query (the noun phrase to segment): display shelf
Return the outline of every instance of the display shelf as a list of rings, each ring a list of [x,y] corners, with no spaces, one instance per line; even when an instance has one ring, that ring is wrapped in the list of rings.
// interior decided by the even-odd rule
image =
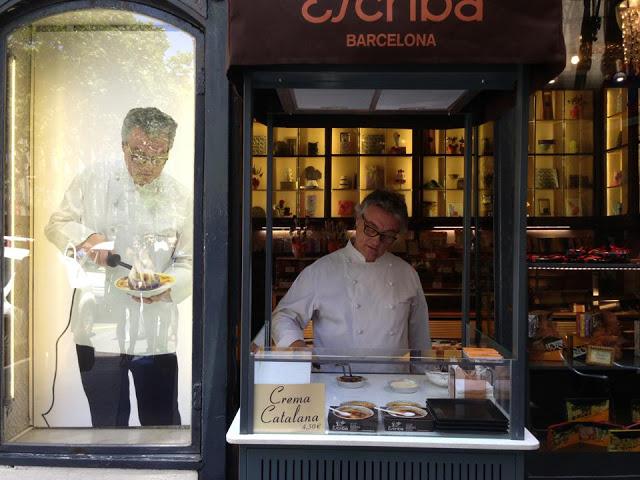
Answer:
[[[273,186],[273,201],[267,202],[265,185],[267,176],[267,127],[263,124],[254,121],[253,128],[252,153],[252,183],[254,187],[252,195],[252,206],[256,213],[267,210],[267,204],[274,209],[274,216],[286,218],[293,215],[320,218],[325,217],[324,204],[325,170],[325,159],[326,145],[324,128],[288,128],[278,127],[273,129]],[[313,183],[313,189],[305,188]]]
[[[574,360],[571,366],[578,371],[604,371],[622,371],[630,369],[636,369],[640,370],[640,358],[636,357],[637,358],[627,358],[611,366],[606,366],[590,365],[578,360]],[[528,365],[532,370],[571,370],[569,366],[565,362],[549,361],[530,361]]]
[[[331,128],[331,151],[329,156],[331,164],[331,192],[330,207],[331,215],[335,217],[352,217],[355,205],[374,189],[383,188],[392,189],[404,194],[410,217],[412,214],[413,156],[413,135],[411,129],[377,128]]]
[[[465,181],[464,174],[464,152],[465,148],[464,129],[453,129],[437,130],[432,129],[423,131],[423,145],[421,195],[422,217],[461,217],[465,214],[463,209]],[[493,174],[494,170],[493,149],[493,123],[487,123],[474,128],[473,135],[478,137],[478,151],[472,150],[473,166],[472,179],[479,171],[478,191],[475,190],[475,185],[472,181],[473,195],[473,211],[476,212],[476,205],[480,205],[479,216],[492,216],[493,204]]]
[[[632,263],[550,263],[542,263],[528,263],[527,266],[529,270],[562,270],[585,271],[614,271],[619,270],[640,271],[640,264]]]
[[[543,90],[535,93],[531,98],[529,127],[528,188],[527,209],[529,217],[580,217],[593,215],[594,195],[594,147],[593,92],[584,90]]]
[[[629,176],[628,148],[629,144],[629,126],[628,93],[627,88],[605,88],[605,176],[604,181],[606,193],[605,202],[606,216],[626,215],[629,211],[629,205],[630,201],[628,180]]]

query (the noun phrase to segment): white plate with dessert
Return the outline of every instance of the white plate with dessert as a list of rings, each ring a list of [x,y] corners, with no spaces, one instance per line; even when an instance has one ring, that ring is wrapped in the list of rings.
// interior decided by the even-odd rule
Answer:
[[[146,298],[161,294],[171,288],[171,287],[175,282],[175,277],[171,275],[162,273],[145,274],[146,279],[142,280],[137,279],[133,280],[128,276],[122,277],[116,280],[115,283],[116,288],[130,295],[139,296]]]

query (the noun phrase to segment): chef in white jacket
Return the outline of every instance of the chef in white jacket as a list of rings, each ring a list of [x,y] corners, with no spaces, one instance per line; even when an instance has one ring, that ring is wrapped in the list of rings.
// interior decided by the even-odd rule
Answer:
[[[272,340],[280,347],[304,347],[303,331],[309,320],[313,320],[314,349],[324,348],[347,353],[400,352],[407,349],[425,350],[430,346],[427,305],[419,277],[414,269],[405,261],[387,251],[407,225],[407,210],[403,195],[392,192],[378,190],[368,195],[356,210],[356,234],[344,248],[321,258],[303,270],[274,311],[272,317]]]
[[[93,426],[128,426],[130,411],[128,375],[130,371],[136,387],[139,417],[142,425],[180,425],[177,401],[178,370],[176,352],[178,312],[176,305],[192,294],[192,200],[184,187],[163,171],[175,136],[177,124],[170,116],[155,108],[136,108],[128,112],[122,127],[123,159],[115,164],[101,163],[89,166],[71,182],[58,209],[52,214],[45,229],[46,237],[74,262],[82,264],[83,274],[74,294],[71,327],[74,337],[83,387],[88,398]],[[108,267],[107,260],[110,253],[120,254],[121,261],[133,265],[139,270],[169,274],[175,278],[175,284],[148,298],[115,287],[115,281],[131,273],[123,266]]]

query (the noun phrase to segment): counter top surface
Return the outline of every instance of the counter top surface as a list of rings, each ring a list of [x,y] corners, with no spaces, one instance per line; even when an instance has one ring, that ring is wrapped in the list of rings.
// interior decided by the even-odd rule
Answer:
[[[227,433],[227,441],[232,444],[251,445],[286,445],[379,447],[495,450],[536,450],[539,446],[539,441],[525,428],[525,438],[521,440],[512,440],[505,435],[487,436],[468,434],[453,435],[437,432],[426,432],[418,434],[392,434],[381,432],[377,434],[345,433],[302,434],[274,433],[240,434],[240,412],[238,411]],[[426,381],[424,375],[398,374],[365,374],[367,381],[362,388],[348,389],[339,386],[336,380],[339,373],[313,373],[312,382],[325,383],[326,405],[337,405],[348,400],[365,400],[380,405],[396,400],[405,400],[424,403],[426,398],[448,398],[448,388],[440,387]],[[418,382],[419,388],[417,392],[408,394],[396,393],[388,387],[388,380],[410,377]]]
[[[227,433],[226,438],[228,443],[242,445],[297,446],[330,446],[341,447],[346,446],[432,449],[450,449],[515,451],[536,450],[539,446],[539,441],[525,428],[525,438],[521,440],[513,440],[503,437],[454,436],[433,432],[428,436],[376,434],[342,434],[338,433],[324,434],[279,434],[275,433],[245,434],[240,434],[240,411],[238,411]]]

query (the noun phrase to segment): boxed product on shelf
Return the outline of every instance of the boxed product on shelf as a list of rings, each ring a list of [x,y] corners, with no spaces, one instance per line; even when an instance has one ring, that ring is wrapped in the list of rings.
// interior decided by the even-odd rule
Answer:
[[[608,448],[608,452],[640,452],[640,431],[639,426],[632,426],[625,429],[610,430],[610,438]]]
[[[619,425],[603,422],[564,422],[549,427],[546,445],[548,450],[559,450],[580,448],[580,446],[588,445],[594,447],[599,447],[605,451],[610,444],[610,430],[618,430],[623,428]]]
[[[568,421],[597,422],[609,422],[610,418],[609,412],[610,404],[608,398],[568,398],[565,403]]]
[[[381,411],[383,428],[387,432],[428,432],[434,430],[434,420],[430,413],[422,406],[409,405],[403,406],[397,406],[390,408],[387,404],[386,411]],[[405,416],[402,414],[408,414],[413,416]]]
[[[341,406],[329,406],[328,421],[329,430],[333,432],[356,433],[375,433],[377,430],[378,418],[374,411],[367,407],[352,405],[345,405]]]

